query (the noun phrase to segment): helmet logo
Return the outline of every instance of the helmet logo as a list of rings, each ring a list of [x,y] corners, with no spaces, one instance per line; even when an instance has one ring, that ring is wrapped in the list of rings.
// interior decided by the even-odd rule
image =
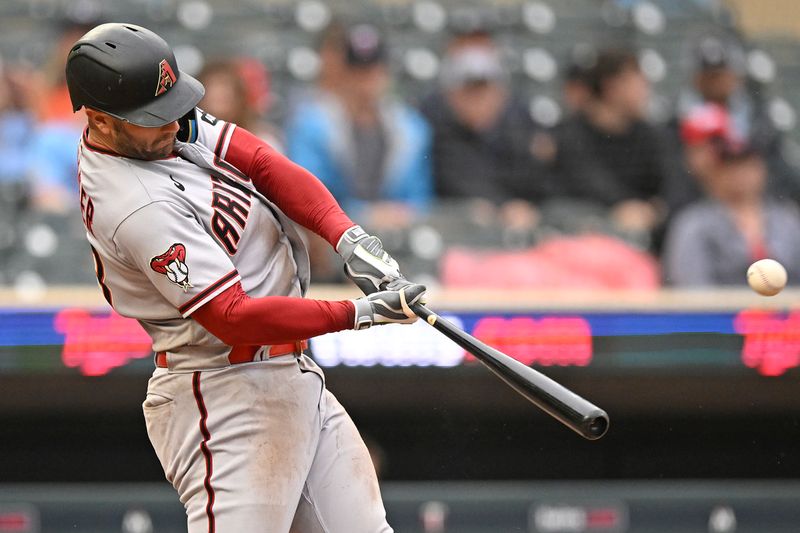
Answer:
[[[155,97],[164,93],[176,83],[176,77],[166,58],[159,63],[159,80],[155,95]]]

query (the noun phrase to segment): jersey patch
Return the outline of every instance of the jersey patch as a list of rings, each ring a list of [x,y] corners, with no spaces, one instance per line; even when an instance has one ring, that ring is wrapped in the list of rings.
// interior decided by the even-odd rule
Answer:
[[[189,273],[188,268],[185,262],[186,254],[186,249],[184,245],[180,243],[175,243],[163,254],[153,257],[150,261],[150,266],[155,272],[166,275],[169,281],[179,286],[186,292],[193,286],[189,281]]]
[[[176,83],[176,76],[166,59],[163,59],[159,65],[159,80],[155,95],[155,97],[164,93]]]

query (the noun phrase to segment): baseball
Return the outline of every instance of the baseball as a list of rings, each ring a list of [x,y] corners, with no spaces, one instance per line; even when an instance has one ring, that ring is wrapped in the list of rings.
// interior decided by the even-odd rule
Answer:
[[[751,288],[758,293],[765,296],[773,296],[779,293],[783,289],[787,282],[787,273],[785,269],[779,262],[772,259],[762,259],[754,263],[748,268],[747,275],[747,281]]]

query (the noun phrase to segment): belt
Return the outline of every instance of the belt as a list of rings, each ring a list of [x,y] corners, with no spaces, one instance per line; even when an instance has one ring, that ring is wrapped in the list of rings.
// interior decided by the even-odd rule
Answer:
[[[254,361],[255,354],[263,347],[260,346],[234,346],[229,353],[228,358],[231,365],[250,362]],[[291,343],[272,345],[269,349],[269,358],[289,354],[301,354],[308,346],[308,340],[303,340]],[[156,367],[167,368],[167,356],[166,352],[157,352],[155,356]]]

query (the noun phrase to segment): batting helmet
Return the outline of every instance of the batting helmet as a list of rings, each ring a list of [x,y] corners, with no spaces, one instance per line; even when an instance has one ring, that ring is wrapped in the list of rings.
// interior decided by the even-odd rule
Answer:
[[[107,23],[93,28],[74,44],[69,53],[66,66],[66,79],[74,112],[84,106],[107,113],[112,116],[139,126],[152,127],[162,126],[178,119],[193,109],[204,95],[203,85],[196,79],[179,70],[172,50],[162,38],[148,29],[131,24]]]

